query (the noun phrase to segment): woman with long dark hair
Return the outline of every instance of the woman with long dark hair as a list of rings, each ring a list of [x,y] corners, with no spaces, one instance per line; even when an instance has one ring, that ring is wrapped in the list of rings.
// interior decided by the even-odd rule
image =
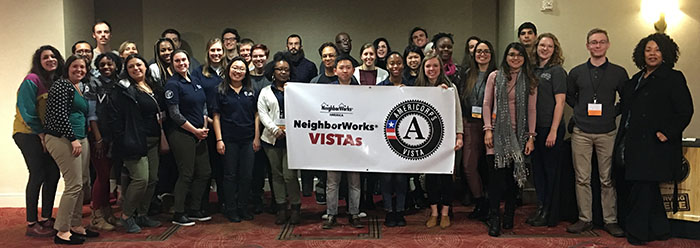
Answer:
[[[49,89],[55,80],[60,78],[64,65],[63,57],[57,49],[46,44],[37,49],[33,54],[31,69],[20,85],[17,93],[16,112],[13,128],[13,139],[22,153],[28,168],[29,176],[25,193],[27,229],[24,235],[39,237],[50,237],[54,235],[53,226],[55,219],[51,218],[58,181],[60,177],[59,170],[54,160],[46,150],[44,121],[46,116],[46,105]],[[40,190],[42,194],[42,210],[40,218],[37,211]]]
[[[492,45],[489,41],[483,40],[476,43],[473,54],[469,56],[471,66],[466,72],[460,95],[463,108],[464,142],[464,146],[462,154],[462,164],[465,177],[471,193],[475,200],[475,207],[472,213],[469,214],[468,218],[473,219],[485,220],[488,213],[488,204],[483,187],[483,181],[478,169],[479,162],[483,160],[485,154],[482,109],[487,76],[496,69],[496,64],[495,60],[492,56],[495,52]]]
[[[692,98],[683,73],[673,68],[679,57],[679,47],[667,34],[655,33],[640,40],[633,52],[633,61],[640,70],[624,86],[621,96],[621,104],[622,116],[616,142],[617,152],[624,168],[624,177],[629,189],[625,211],[625,229],[628,242],[634,245],[642,245],[647,242],[657,240],[667,240],[670,236],[670,226],[659,186],[659,182],[675,181],[681,169],[682,147],[681,140],[683,132],[691,120],[694,111]],[[677,203],[672,203],[673,212],[677,210]]]
[[[388,68],[386,67],[387,63],[388,55],[392,52],[391,48],[388,42],[385,37],[381,37],[374,40],[373,44],[376,49],[376,66],[378,67],[386,70]]]
[[[250,193],[255,151],[260,150],[260,139],[258,130],[257,105],[257,97],[250,81],[248,66],[242,57],[234,57],[225,70],[225,78],[219,85],[212,101],[213,127],[215,132],[217,152],[223,156],[223,186],[225,194],[224,200],[226,208],[224,212],[227,218],[232,222],[238,222],[242,220],[253,220],[253,215],[249,212],[248,203]]]
[[[175,47],[173,41],[168,38],[161,38],[157,40],[154,46],[154,54],[155,62],[149,66],[149,70],[152,78],[158,82],[162,85],[165,85],[169,78],[173,76],[174,72],[171,66],[171,55]]]
[[[54,227],[58,232],[54,239],[55,244],[82,244],[87,237],[96,237],[100,234],[82,227],[82,207],[84,194],[82,185],[87,185],[89,181],[89,146],[87,139],[87,115],[89,107],[88,101],[83,95],[86,87],[81,82],[87,72],[87,59],[73,55],[67,59],[62,78],[54,82],[50,89],[47,103],[46,128],[47,135],[45,136],[46,148],[56,162],[64,178],[65,186],[61,199],[56,220]]]
[[[404,72],[404,77],[407,81],[407,86],[413,86],[420,70],[420,65],[423,60],[424,56],[423,50],[416,46],[409,46],[405,48],[403,55],[405,67]]]
[[[121,221],[127,233],[137,233],[141,231],[141,227],[156,227],[161,225],[160,221],[151,220],[147,215],[151,201],[158,179],[160,140],[166,138],[162,129],[162,122],[164,118],[164,107],[163,90],[161,86],[151,78],[144,59],[137,55],[129,55],[125,61],[127,76],[118,83],[118,87],[112,95],[113,100],[111,121],[114,135],[113,155],[123,161],[125,167],[129,172],[129,180],[128,185],[124,185],[127,189],[122,207]]]
[[[206,95],[198,77],[191,76],[189,72],[189,54],[183,50],[177,50],[171,54],[171,70],[176,73],[170,78],[165,86],[165,101],[168,107],[168,113],[175,126],[174,130],[169,133],[168,140],[178,168],[178,178],[174,188],[174,212],[172,223],[177,225],[186,226],[195,225],[194,220],[201,221],[208,221],[212,218],[202,210],[202,198],[209,183],[211,171],[208,155],[208,148],[206,140],[209,130],[207,126],[209,119],[204,113],[206,106]]]
[[[440,215],[439,225],[443,229],[448,228],[451,224],[449,214],[450,209],[453,199],[453,174],[426,174],[425,182],[428,193],[428,200],[430,205],[431,213],[426,223],[427,228],[431,228],[438,225],[438,215]],[[461,108],[459,97],[456,87],[445,74],[444,68],[440,59],[436,54],[428,54],[421,64],[419,74],[415,86],[428,87],[454,88],[455,106],[456,139],[454,150],[456,151],[462,148],[463,142],[463,126]],[[441,206],[438,212],[438,205]]]
[[[489,74],[484,95],[483,111],[484,129],[484,142],[487,149],[486,156],[487,166],[489,171],[488,182],[489,209],[488,230],[489,236],[499,236],[501,231],[500,202],[505,199],[505,208],[502,224],[504,229],[512,229],[515,207],[517,188],[524,185],[528,172],[524,160],[534,150],[537,92],[537,80],[532,72],[525,47],[519,43],[512,43],[507,46],[499,69]]]

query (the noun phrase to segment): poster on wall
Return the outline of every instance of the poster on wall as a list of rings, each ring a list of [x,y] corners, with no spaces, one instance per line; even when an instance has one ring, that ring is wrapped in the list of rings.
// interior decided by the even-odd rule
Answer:
[[[303,169],[341,171],[421,173],[452,174],[454,165],[455,127],[455,101],[453,89],[445,89],[432,87],[360,86],[289,83],[285,86],[285,119],[289,169]]]
[[[684,220],[687,221],[700,222],[700,173],[697,173],[697,165],[700,164],[700,147],[683,147],[683,153],[684,157],[681,172],[677,179],[679,180],[678,187],[678,212],[673,213],[672,208],[673,193],[674,189],[674,184],[670,182],[660,184],[660,189],[663,199],[668,219]]]

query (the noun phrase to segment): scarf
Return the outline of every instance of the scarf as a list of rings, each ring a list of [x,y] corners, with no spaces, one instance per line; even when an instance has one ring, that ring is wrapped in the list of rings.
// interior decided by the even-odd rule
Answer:
[[[529,92],[528,87],[527,77],[522,71],[518,73],[513,89],[508,88],[508,80],[503,70],[499,70],[496,77],[495,81],[497,92],[496,96],[497,102],[495,107],[497,115],[495,120],[494,131],[495,168],[506,168],[512,161],[514,166],[514,177],[519,187],[523,187],[527,179],[528,170],[524,162],[524,156],[523,151],[528,138],[528,96]],[[511,116],[509,106],[509,94],[510,90],[515,90],[516,129],[514,133],[510,118]]]
[[[457,70],[456,71],[456,66],[452,60],[453,59],[450,59],[443,65],[446,76],[451,76],[455,74]]]
[[[482,106],[483,104],[484,95],[486,83],[486,73],[484,72],[479,71],[478,74],[476,83],[475,83],[470,95],[469,95],[468,99],[471,106]]]

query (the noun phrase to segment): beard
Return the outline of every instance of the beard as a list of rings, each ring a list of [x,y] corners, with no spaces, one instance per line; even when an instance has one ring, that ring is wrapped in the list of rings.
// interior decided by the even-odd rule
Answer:
[[[299,49],[296,54],[293,54],[290,52],[289,51],[285,53],[285,58],[291,62],[295,64],[298,64],[304,57],[304,53],[303,49]]]

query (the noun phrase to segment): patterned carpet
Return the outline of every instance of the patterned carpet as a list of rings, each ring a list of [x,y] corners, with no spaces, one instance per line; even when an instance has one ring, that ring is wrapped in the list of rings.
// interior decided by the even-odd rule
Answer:
[[[214,214],[212,221],[197,224],[192,227],[179,227],[168,224],[169,215],[163,214],[155,217],[167,224],[159,228],[145,228],[140,234],[127,234],[120,230],[112,232],[102,232],[102,237],[88,241],[83,247],[400,247],[404,248],[417,247],[611,247],[631,247],[624,239],[611,237],[608,233],[597,229],[587,233],[573,235],[565,232],[565,227],[569,223],[562,223],[556,227],[535,228],[523,223],[525,217],[532,209],[531,205],[517,209],[514,229],[497,238],[489,237],[486,233],[486,226],[481,222],[469,220],[465,217],[472,207],[457,206],[454,211],[455,215],[450,228],[443,230],[438,227],[430,229],[423,227],[427,212],[420,211],[407,217],[408,226],[404,227],[386,228],[383,224],[384,213],[380,210],[368,211],[368,217],[363,219],[365,227],[358,230],[347,225],[347,216],[338,218],[339,226],[331,230],[320,229],[321,217],[326,206],[315,205],[312,197],[305,197],[302,212],[303,222],[299,225],[278,226],[273,224],[274,216],[267,213],[257,215],[253,221],[245,221],[241,223],[230,223],[221,214]],[[0,237],[3,241],[1,247],[42,247],[55,246],[50,238],[33,238],[25,236],[25,210],[18,208],[0,208]],[[700,241],[674,238],[667,241],[648,243],[649,247],[700,247]],[[86,205],[84,209],[84,223],[89,223],[89,209]]]

